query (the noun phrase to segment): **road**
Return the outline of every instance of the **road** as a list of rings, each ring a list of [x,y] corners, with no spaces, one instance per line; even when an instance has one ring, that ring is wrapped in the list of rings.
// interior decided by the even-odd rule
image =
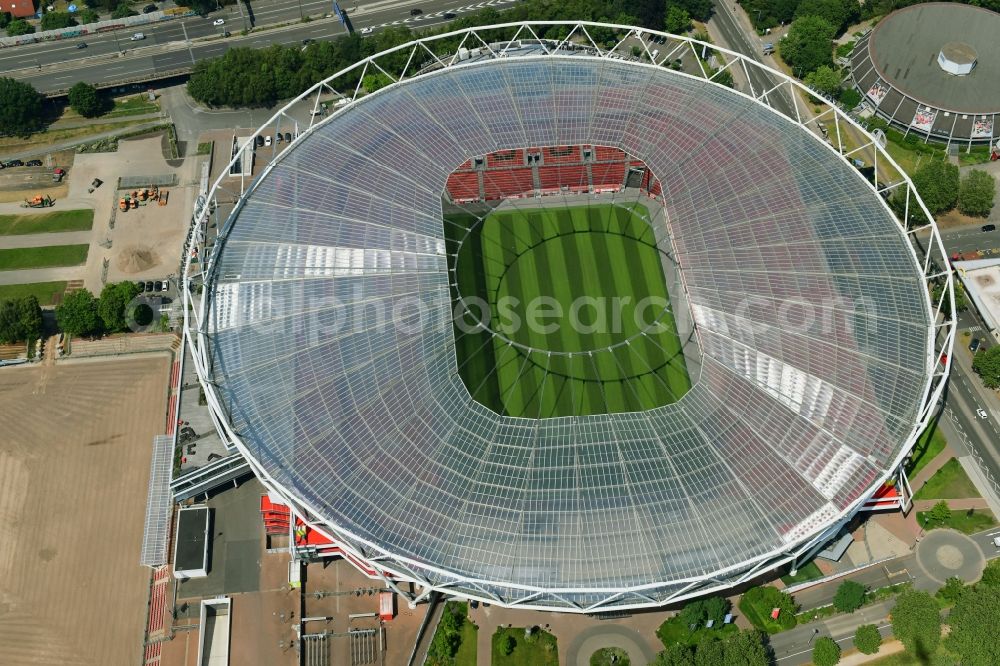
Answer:
[[[743,54],[753,60],[761,62],[762,42],[755,37],[748,36],[747,32],[740,24],[735,12],[740,10],[735,10],[731,2],[721,2],[717,0],[714,4],[715,10],[712,20],[730,49]],[[786,90],[782,88],[781,90],[768,96],[772,107],[791,118],[796,118],[793,103]],[[776,84],[772,77],[759,69],[747,67],[754,93],[760,95],[763,91],[772,89]]]
[[[214,13],[206,18],[195,17],[164,22],[158,25],[136,29],[132,28],[62,41],[20,46],[0,51],[0,70],[20,80],[30,83],[43,93],[66,89],[78,81],[107,86],[123,80],[168,72],[188,67],[198,60],[220,56],[228,49],[237,46],[260,48],[275,44],[300,44],[305,39],[332,39],[348,32],[336,18],[320,18],[307,23],[298,22],[299,15],[297,3],[286,0],[264,0],[258,4],[251,0],[251,11],[256,26],[293,21],[289,26],[249,34],[245,37],[240,35],[244,22],[236,8]],[[344,3],[352,24],[357,31],[370,26],[374,31],[390,25],[404,24],[416,29],[447,23],[444,13],[462,14],[490,6],[501,8],[519,0],[487,0],[469,4],[459,0],[379,0],[368,2],[361,1],[356,11]],[[328,0],[302,0],[303,13],[316,16],[329,11],[331,4]],[[146,38],[140,41],[130,41],[128,36],[140,29]],[[409,14],[413,8],[421,8],[424,14],[414,17]],[[216,18],[223,18],[225,25],[220,27],[212,25]],[[233,35],[226,39],[220,35],[224,29]],[[87,49],[77,49],[79,43],[87,43]]]

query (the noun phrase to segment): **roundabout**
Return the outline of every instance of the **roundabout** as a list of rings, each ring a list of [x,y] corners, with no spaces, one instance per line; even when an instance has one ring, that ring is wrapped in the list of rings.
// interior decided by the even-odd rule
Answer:
[[[927,575],[943,585],[949,577],[957,577],[967,583],[972,583],[978,581],[985,565],[985,558],[979,546],[969,537],[955,530],[947,529],[934,529],[926,534],[916,547],[917,562]]]

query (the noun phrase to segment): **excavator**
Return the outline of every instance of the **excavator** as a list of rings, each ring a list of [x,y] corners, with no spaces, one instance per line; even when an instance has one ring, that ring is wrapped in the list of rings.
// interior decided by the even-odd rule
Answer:
[[[45,208],[54,206],[54,200],[51,196],[45,195],[37,195],[30,199],[26,199],[21,205],[22,208]]]

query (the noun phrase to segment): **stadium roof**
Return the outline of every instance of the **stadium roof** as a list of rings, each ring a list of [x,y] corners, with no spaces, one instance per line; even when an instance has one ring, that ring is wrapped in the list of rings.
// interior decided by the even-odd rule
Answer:
[[[936,355],[924,272],[897,221],[861,175],[815,134],[757,101],[696,77],[591,51],[511,50],[503,57],[443,66],[361,98],[295,141],[254,185],[229,220],[212,260],[198,370],[232,437],[262,476],[328,529],[394,572],[471,596],[549,608],[649,605],[703,585],[716,585],[779,553],[785,556],[844,517],[895,468],[924,419]],[[701,374],[681,401],[645,412],[533,420],[502,417],[473,400],[457,372],[440,198],[448,173],[470,157],[504,148],[570,144],[615,145],[644,160],[664,185],[665,205],[704,359]],[[416,299],[424,309],[421,325],[385,326],[384,313],[408,312]]]
[[[874,29],[858,40],[851,57],[853,77],[860,90],[878,110],[880,114],[902,125],[910,125],[917,131],[946,138],[984,140],[997,136],[996,114],[1000,113],[1000,49],[997,45],[997,36],[1000,32],[1000,14],[978,7],[956,3],[922,3],[901,9],[882,19]],[[963,76],[948,74],[937,62],[942,49],[954,62],[967,63],[971,57],[977,63],[970,74]],[[915,120],[918,110],[928,107],[934,115],[923,114],[920,121]],[[974,126],[976,120],[988,122],[988,128],[981,122]]]

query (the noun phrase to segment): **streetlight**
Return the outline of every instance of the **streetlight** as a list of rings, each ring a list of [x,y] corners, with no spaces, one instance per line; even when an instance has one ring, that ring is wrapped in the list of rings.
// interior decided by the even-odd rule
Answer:
[[[814,628],[809,640],[808,643],[811,644],[819,632],[819,628]]]

